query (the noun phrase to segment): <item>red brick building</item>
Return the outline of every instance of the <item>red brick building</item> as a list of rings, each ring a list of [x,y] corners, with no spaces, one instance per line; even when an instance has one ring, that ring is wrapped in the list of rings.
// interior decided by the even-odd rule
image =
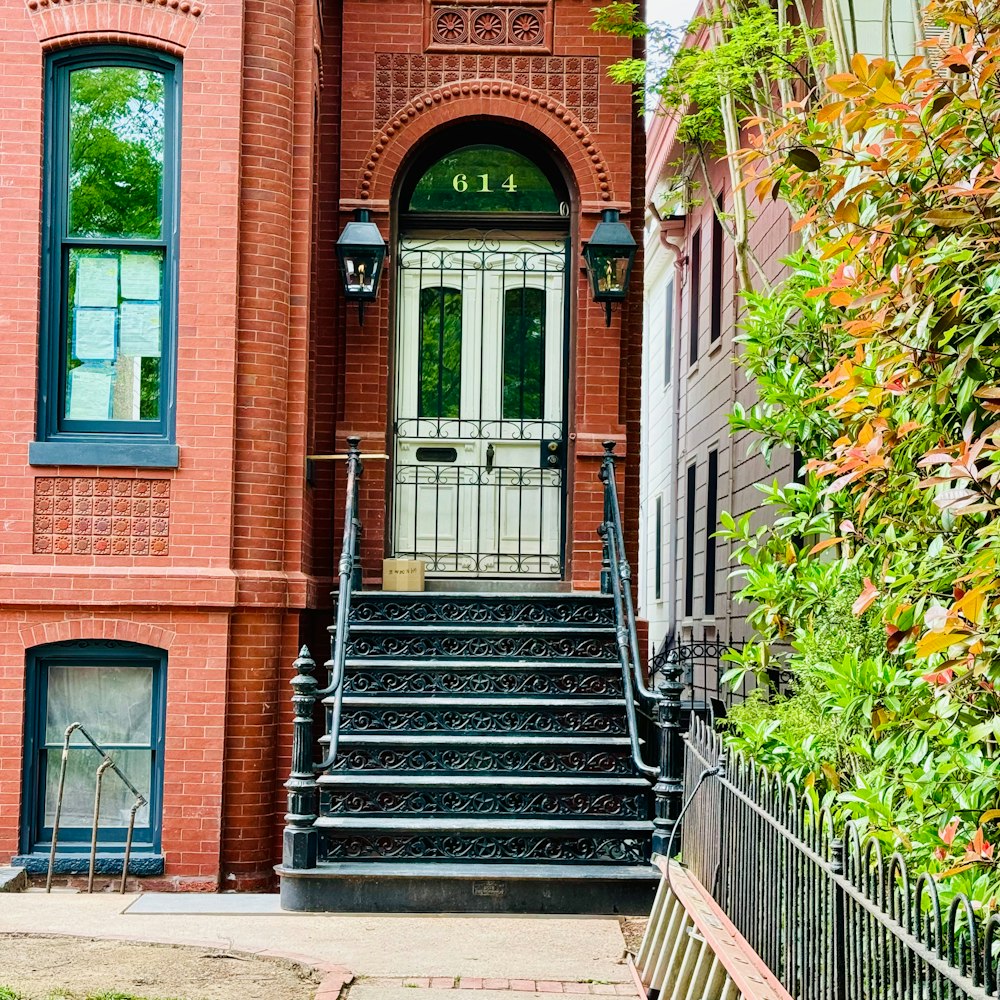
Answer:
[[[0,5],[0,220],[2,224],[0,413],[0,856],[41,871],[47,863],[63,728],[84,718],[151,799],[138,818],[134,858],[151,884],[183,890],[270,886],[278,859],[290,751],[292,662],[302,641],[324,646],[343,505],[336,456],[354,434],[368,458],[361,500],[364,587],[378,589],[385,556],[422,554],[432,580],[541,581],[553,590],[597,590],[600,581],[601,441],[617,441],[627,524],[635,524],[642,274],[606,326],[604,307],[593,302],[580,252],[606,209],[618,209],[637,235],[642,229],[643,137],[630,94],[607,79],[607,65],[630,54],[630,43],[593,34],[589,0],[453,3],[361,0],[4,0]],[[545,500],[543,477],[521,484],[517,517],[506,499],[462,504],[463,494],[437,490],[435,513],[419,510],[421,490],[402,475],[405,450],[450,448],[441,421],[466,419],[470,405],[483,423],[513,416],[535,428],[517,441],[476,432],[458,436],[472,466],[534,464],[513,451],[549,448],[560,477]],[[335,253],[337,237],[362,208],[389,244],[383,278],[362,322],[346,301]],[[80,871],[89,847],[92,776],[73,749],[63,810],[59,870]],[[127,801],[108,784],[99,863],[120,864]],[[458,388],[456,370],[478,359],[481,375],[471,388]],[[454,343],[455,315],[473,331]],[[513,525],[517,545],[496,539]],[[484,543],[489,518],[503,525]],[[438,539],[428,557],[427,522]]]

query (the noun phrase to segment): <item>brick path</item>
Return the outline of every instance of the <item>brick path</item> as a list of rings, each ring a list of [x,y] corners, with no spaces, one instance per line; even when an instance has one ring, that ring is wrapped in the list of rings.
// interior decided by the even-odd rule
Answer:
[[[613,983],[520,979],[480,978],[456,976],[452,978],[442,977],[409,977],[398,979],[379,979],[378,983],[386,985],[437,990],[476,990],[488,993],[515,992],[636,997],[636,987],[630,983]]]

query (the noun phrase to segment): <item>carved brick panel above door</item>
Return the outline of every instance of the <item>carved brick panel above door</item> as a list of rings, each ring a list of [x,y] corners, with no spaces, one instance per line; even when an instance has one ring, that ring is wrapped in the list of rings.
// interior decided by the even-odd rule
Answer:
[[[460,4],[428,0],[428,14],[425,26],[425,48],[430,51],[496,50],[546,53],[552,51],[552,0],[530,0],[516,4],[489,2]]]

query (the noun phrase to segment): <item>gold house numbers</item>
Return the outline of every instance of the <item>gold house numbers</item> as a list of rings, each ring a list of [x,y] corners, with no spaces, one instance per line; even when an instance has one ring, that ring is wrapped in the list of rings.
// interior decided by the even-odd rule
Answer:
[[[491,185],[490,173],[476,174],[472,179],[472,185],[479,184],[475,191],[479,193],[493,193],[494,189]],[[456,173],[452,179],[452,185],[455,191],[463,193],[470,191],[470,177],[465,173]],[[501,188],[512,194],[518,190],[514,172],[512,173],[500,184]]]
[[[445,213],[560,213],[561,205],[550,180],[539,166],[523,154],[512,149],[484,144],[465,146],[446,154],[428,168],[418,181],[410,197],[408,208],[410,212]]]

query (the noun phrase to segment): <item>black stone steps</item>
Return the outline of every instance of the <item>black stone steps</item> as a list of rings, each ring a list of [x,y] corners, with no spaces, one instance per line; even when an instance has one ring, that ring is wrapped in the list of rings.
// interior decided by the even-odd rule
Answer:
[[[616,818],[641,820],[650,818],[650,792],[648,782],[641,778],[609,777],[598,775],[527,776],[503,774],[396,774],[347,772],[321,775],[320,780],[322,814],[437,815],[519,816],[523,818]]]
[[[494,862],[479,864],[470,862],[372,861],[354,860],[323,862],[313,869],[291,870],[279,867],[282,908],[305,913],[335,909],[340,912],[481,913],[610,914],[637,915],[650,911],[660,873],[650,865],[610,865]]]
[[[431,817],[415,816],[393,817],[335,815],[319,817],[316,824],[324,840],[324,860],[388,860],[404,858],[450,861],[469,859],[479,863],[504,861],[579,862],[603,864],[641,864],[647,857],[650,825],[647,821],[575,819],[564,820],[493,817]]]
[[[628,734],[612,602],[606,595],[550,593],[487,594],[434,592],[421,594],[361,593],[354,595],[337,760],[319,779],[319,865],[305,872],[282,870],[282,905],[290,909],[399,910],[410,912],[644,912],[650,905],[658,874],[647,865],[652,829],[651,784],[635,772]],[[324,699],[329,721],[334,698]]]
[[[483,657],[464,661],[429,658],[418,661],[375,657],[368,659],[348,659],[345,680],[345,694],[423,694],[427,693],[491,695],[530,695],[568,697],[622,696],[623,690],[620,666],[617,662],[576,662],[559,659],[543,661],[513,660],[493,661]]]
[[[337,771],[385,771],[502,772],[532,775],[585,773],[633,776],[629,740],[625,737],[530,736],[414,734],[369,735],[343,734],[340,740],[338,758],[331,769]],[[320,742],[327,744],[330,737],[324,737]]]
[[[350,663],[362,658],[453,659],[476,660],[489,659],[523,661],[560,659],[576,663],[583,661],[617,661],[619,653],[615,634],[603,629],[589,629],[580,631],[563,629],[460,629],[452,625],[425,624],[392,631],[375,627],[363,632],[353,628],[347,645],[347,652]]]
[[[536,734],[572,732],[578,735],[627,735],[623,699],[559,698],[515,698],[435,695],[429,696],[384,695],[366,696],[345,696],[341,727],[341,733],[395,733],[409,731],[415,733],[511,733]]]

